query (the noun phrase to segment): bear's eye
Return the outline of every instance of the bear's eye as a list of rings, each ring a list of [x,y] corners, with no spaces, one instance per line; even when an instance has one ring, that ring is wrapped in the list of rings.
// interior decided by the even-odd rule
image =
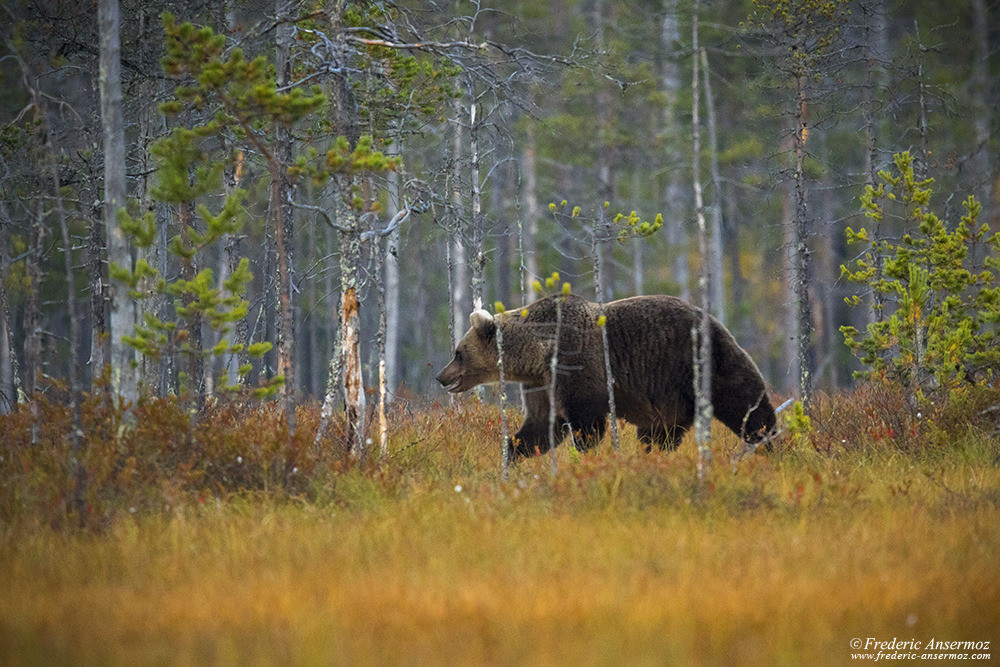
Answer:
[[[454,357],[456,361],[461,361],[462,357],[462,353],[460,350],[456,350],[454,354]]]

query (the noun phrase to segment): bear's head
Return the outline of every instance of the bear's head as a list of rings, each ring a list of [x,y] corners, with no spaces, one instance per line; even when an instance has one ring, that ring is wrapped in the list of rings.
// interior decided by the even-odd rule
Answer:
[[[481,384],[499,381],[498,354],[496,338],[497,323],[493,315],[479,308],[470,314],[470,328],[456,347],[453,358],[440,372],[436,379],[449,393],[458,393],[467,391]]]

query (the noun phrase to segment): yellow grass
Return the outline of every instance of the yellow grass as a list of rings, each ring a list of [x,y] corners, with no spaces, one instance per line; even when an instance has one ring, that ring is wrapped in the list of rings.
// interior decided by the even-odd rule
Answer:
[[[694,446],[688,441],[677,454],[646,456],[627,438],[622,453],[612,456],[608,442],[596,455],[559,454],[559,474],[552,479],[546,458],[525,462],[502,484],[498,479],[496,445],[451,423],[418,445],[427,432],[421,424],[397,433],[394,456],[375,473],[347,472],[302,502],[247,496],[178,507],[165,514],[118,518],[101,534],[75,534],[26,525],[0,527],[0,663],[361,664],[849,664],[852,638],[993,641],[992,655],[1000,654],[1000,473],[983,443],[918,457],[887,453],[830,457],[786,451],[742,463],[734,473],[722,450],[733,443],[721,436],[710,478],[700,486],[694,479]]]

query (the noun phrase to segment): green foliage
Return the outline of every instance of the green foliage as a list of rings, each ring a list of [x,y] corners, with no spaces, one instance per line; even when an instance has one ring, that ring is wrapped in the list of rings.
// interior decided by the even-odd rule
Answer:
[[[807,448],[810,444],[810,436],[812,429],[812,425],[810,417],[805,412],[804,407],[801,401],[796,401],[793,405],[790,413],[787,419],[787,430],[796,448]]]
[[[944,222],[929,209],[932,179],[918,181],[914,174],[912,157],[906,152],[895,156],[895,173],[882,171],[878,188],[867,187],[861,199],[867,218],[877,223],[889,215],[900,216],[907,231],[899,241],[870,238],[866,229],[846,231],[849,242],[868,245],[854,265],[841,267],[842,276],[896,303],[893,311],[861,332],[851,325],[840,328],[849,347],[869,369],[859,374],[865,377],[882,374],[917,390],[958,387],[963,381],[992,379],[1000,368],[997,327],[1000,316],[1000,294],[996,285],[1000,260],[997,235],[991,233],[987,225],[976,226],[981,206],[971,195],[963,203],[966,212],[950,232]],[[847,299],[849,304],[860,305],[859,295]],[[878,259],[885,260],[881,276],[877,270]]]
[[[839,34],[840,26],[844,24],[850,13],[849,6],[837,0],[753,0],[753,11],[742,26],[758,31],[783,47],[783,63],[793,76],[803,76],[816,75],[821,59],[827,56]]]

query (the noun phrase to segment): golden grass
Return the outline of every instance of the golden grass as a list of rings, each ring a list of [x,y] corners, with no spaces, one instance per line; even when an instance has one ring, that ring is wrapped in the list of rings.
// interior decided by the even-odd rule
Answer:
[[[301,502],[250,495],[173,508],[168,514],[120,517],[102,534],[75,534],[30,525],[0,526],[0,664],[92,663],[251,664],[481,664],[850,663],[852,638],[1000,641],[1000,475],[988,443],[977,442],[923,455],[783,452],[742,462],[736,472],[723,460],[731,440],[719,433],[712,475],[700,486],[694,478],[694,447],[689,443],[671,455],[640,455],[631,433],[617,456],[605,448],[586,457],[560,450],[558,475],[552,479],[546,458],[524,462],[504,484],[498,480],[496,441],[470,435],[496,414],[455,409],[397,431],[393,456],[374,473],[345,472]]]

